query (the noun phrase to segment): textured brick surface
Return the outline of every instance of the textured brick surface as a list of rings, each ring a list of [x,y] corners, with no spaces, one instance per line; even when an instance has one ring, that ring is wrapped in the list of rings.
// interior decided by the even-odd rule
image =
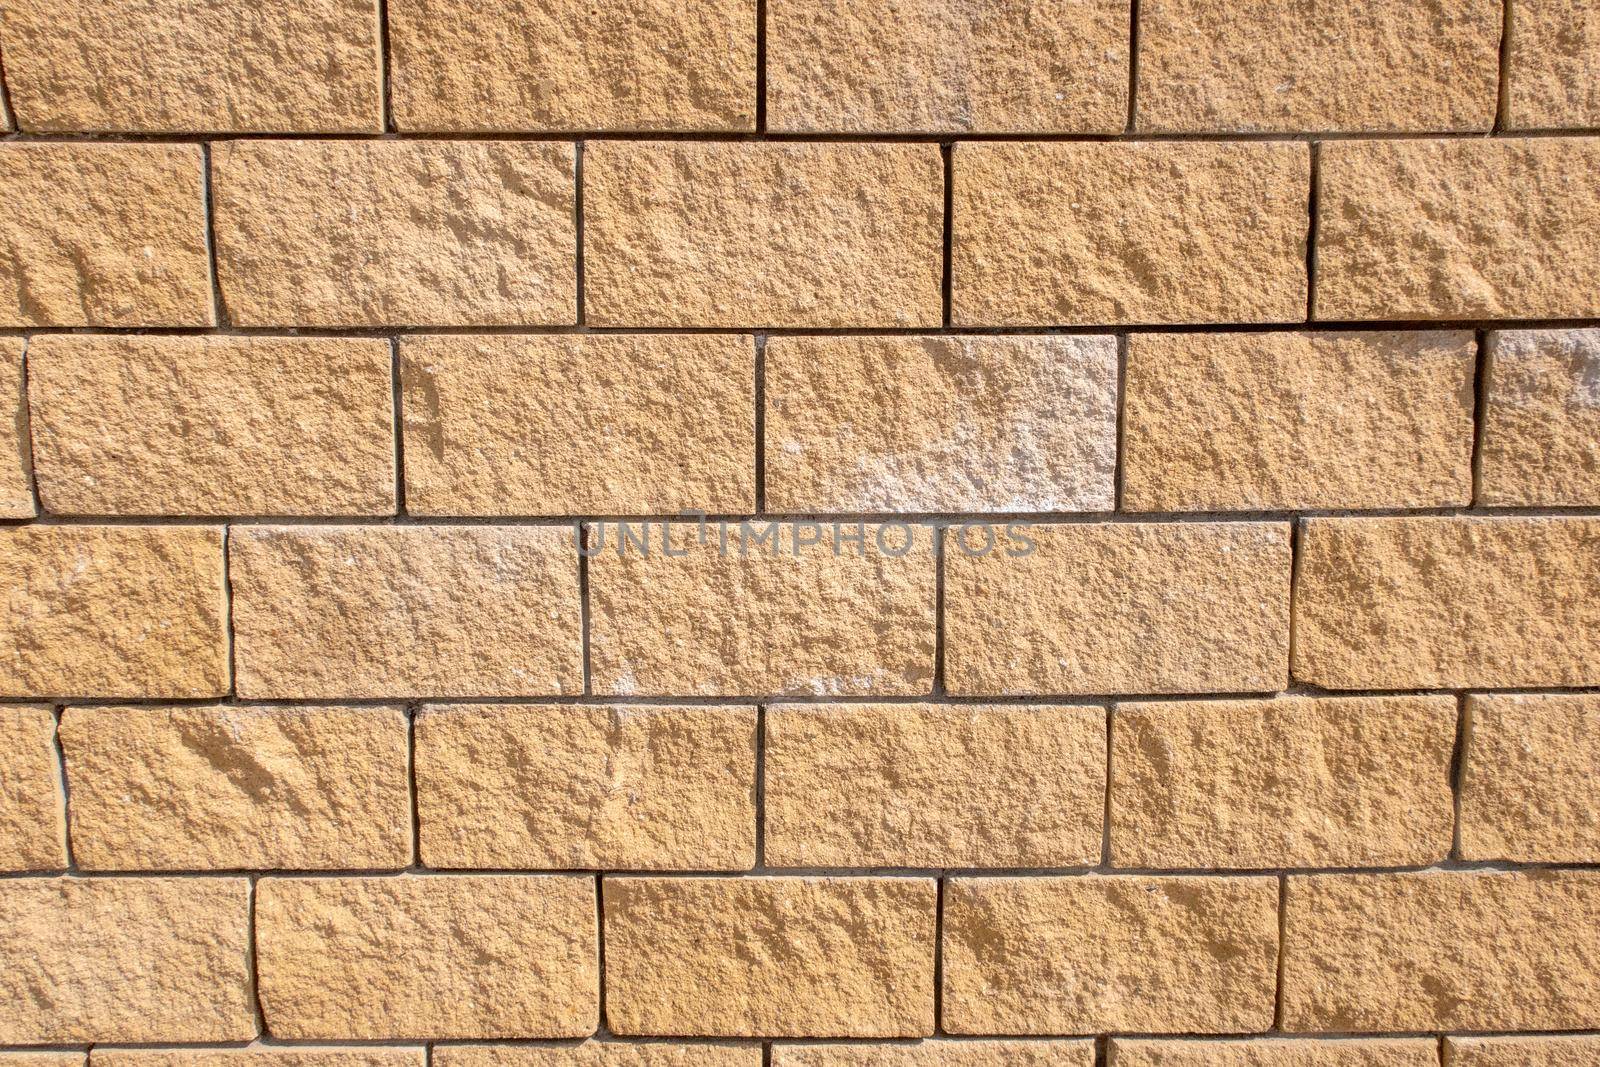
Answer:
[[[1593,128],[1600,125],[1600,12],[1582,0],[1511,0],[1506,107],[1507,127],[1515,129],[1561,128]]]
[[[0,337],[0,518],[31,518],[36,512],[32,494],[30,445],[28,433],[28,410],[23,384],[23,360],[25,345],[21,337]]]
[[[1437,1067],[1439,1060],[1438,1042],[1433,1039],[1352,1039],[1306,1040],[1269,1038],[1229,1041],[1149,1040],[1111,1038],[1109,1063],[1117,1067]]]
[[[580,1044],[555,1047],[471,1045],[438,1046],[431,1057],[438,1067],[760,1067],[762,1056],[759,1046],[739,1046],[653,1042],[629,1043],[614,1041],[587,1041]]]
[[[1522,506],[1600,505],[1600,330],[1498,331],[1489,336],[1484,392],[1486,406],[1479,453],[1478,502],[1489,505]]]
[[[1584,1067],[1600,1058],[1600,1039],[1592,1036],[1572,1037],[1514,1037],[1482,1038],[1452,1037],[1445,1040],[1446,1067]]]
[[[424,1067],[426,1050],[419,1048],[360,1048],[308,1047],[298,1048],[258,1046],[240,1049],[164,1050],[94,1049],[89,1067]]]
[[[776,1044],[773,1049],[772,1067],[1092,1067],[1095,1061],[1094,1044],[1089,1041],[984,1041],[931,1039],[914,1044],[868,1045],[835,1044],[806,1046]]]
[[[0,707],[0,871],[60,869],[66,867],[64,798],[55,746],[55,719],[49,707],[41,706]]]

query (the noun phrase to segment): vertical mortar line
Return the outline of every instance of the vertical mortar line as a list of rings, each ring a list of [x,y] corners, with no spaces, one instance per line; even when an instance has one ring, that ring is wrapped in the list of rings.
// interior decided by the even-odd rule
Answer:
[[[1108,701],[1105,710],[1105,725],[1106,731],[1104,765],[1105,778],[1104,782],[1101,866],[1109,871],[1112,865],[1112,778],[1113,774],[1112,757],[1115,717],[1115,701]]]
[[[258,1039],[270,1037],[261,996],[259,968],[257,906],[259,875],[251,874],[248,879],[247,902],[247,967],[250,978],[253,1015],[257,1029]]]
[[[215,205],[211,142],[201,142],[200,147],[203,162],[201,172],[205,229],[204,238],[208,269],[208,282],[212,299],[213,328],[222,329],[228,326],[227,313],[220,282],[215,220]]]
[[[409,704],[405,709],[407,720],[407,739],[406,768],[411,821],[411,867],[420,870],[425,869],[421,853],[420,795],[418,788],[416,750],[416,728],[420,704]]]
[[[597,1000],[597,1027],[600,1032],[609,1032],[607,997],[607,988],[608,982],[606,952],[606,934],[603,890],[604,886],[603,873],[597,872],[595,878],[596,953],[598,979]]]
[[[392,104],[392,70],[391,47],[387,0],[377,0],[377,12],[379,35],[381,110],[382,129],[386,134],[395,132]]]
[[[1441,1067],[1448,1067],[1450,1058],[1447,1053],[1446,1035],[1440,1034],[1437,1039],[1437,1051],[1438,1061]]]
[[[19,407],[21,423],[18,434],[19,445],[23,452],[21,458],[35,517],[44,514],[35,468],[35,451],[32,434],[29,351],[31,340],[31,334],[23,337],[19,373]]]
[[[70,873],[76,870],[76,862],[72,844],[70,804],[70,793],[64,747],[61,738],[61,723],[66,709],[62,706],[56,706],[53,710],[55,725],[53,739],[60,791],[62,820],[61,834],[66,871]]]
[[[399,341],[397,337],[389,337],[391,367],[392,412],[395,513],[398,518],[407,515],[404,443],[404,421],[402,375]]]
[[[766,357],[767,337],[766,333],[757,333],[755,337],[754,400],[755,472],[755,510],[757,515],[764,515],[766,511],[765,458]]]
[[[579,593],[581,666],[582,670],[582,696],[592,696],[591,618],[588,559],[586,552],[586,525],[580,521],[573,524],[573,534],[577,557]]]
[[[1101,1034],[1094,1037],[1094,1059],[1095,1067],[1107,1067],[1109,1060],[1109,1054],[1110,1034]]]
[[[1513,8],[1514,0],[1503,0],[1501,38],[1499,43],[1496,111],[1490,134],[1503,132],[1509,119],[1511,50],[1513,30]]]
[[[941,280],[942,324],[945,330],[951,329],[953,321],[953,222],[954,194],[954,142],[944,142],[940,144],[943,172],[942,274]]]
[[[1127,114],[1124,133],[1131,134],[1135,131],[1136,125],[1137,95],[1139,67],[1139,32],[1140,10],[1139,0],[1130,0],[1129,43],[1128,59],[1129,63],[1128,88],[1127,96],[1128,100]]]
[[[1312,141],[1309,145],[1309,167],[1308,222],[1305,259],[1306,309],[1306,323],[1312,323],[1315,318],[1317,248],[1319,237],[1320,184],[1321,180],[1320,163],[1320,142]]]
[[[945,890],[946,886],[946,872],[941,871],[936,880],[933,983],[934,1035],[946,1035],[946,1030],[943,1021],[943,935]]]
[[[1286,927],[1287,875],[1280,872],[1278,876],[1279,884],[1277,913],[1278,941],[1275,977],[1274,1016],[1270,1032],[1282,1033],[1284,1006],[1284,976],[1286,957]]]
[[[583,162],[585,142],[580,139],[574,142],[574,196],[575,252],[575,305],[576,325],[581,329],[586,326],[585,286],[585,256],[584,189]]]
[[[1453,807],[1453,824],[1452,841],[1449,858],[1455,861],[1461,860],[1462,816],[1462,792],[1471,737],[1472,725],[1468,693],[1462,692],[1457,695],[1458,708],[1456,733],[1449,772]]]
[[[1290,519],[1290,554],[1289,585],[1287,597],[1288,632],[1288,680],[1291,685],[1295,683],[1294,673],[1295,661],[1296,629],[1295,607],[1296,593],[1299,583],[1299,573],[1301,560],[1303,521],[1301,517],[1295,516]]]
[[[1124,332],[1117,335],[1116,452],[1114,463],[1113,511],[1123,511],[1125,493],[1126,453],[1126,424],[1125,417],[1130,336]]]
[[[225,524],[222,529],[221,544],[221,556],[224,611],[224,636],[226,645],[228,681],[227,696],[237,700],[237,680],[234,595],[231,573],[231,524]]]
[[[754,769],[754,807],[755,827],[753,872],[765,870],[765,760],[767,705],[763,703],[756,706],[755,764]]]
[[[1488,379],[1492,366],[1488,331],[1480,329],[1475,332],[1476,346],[1473,389],[1473,434],[1470,465],[1471,481],[1470,505],[1476,506],[1480,503],[1482,454],[1486,428],[1487,414]]]
[[[756,0],[755,16],[756,20],[755,35],[756,59],[755,80],[755,129],[757,134],[765,134],[767,127],[766,89],[767,85],[766,55],[767,43],[766,25],[767,21],[767,0]]]
[[[936,525],[932,527],[935,576],[935,614],[933,679],[931,695],[937,699],[947,696],[945,677],[945,615],[946,585],[945,568],[947,527]]]
[[[762,1042],[762,1063],[763,1067],[770,1067],[772,1062],[773,1048],[773,1042],[769,1040]]]

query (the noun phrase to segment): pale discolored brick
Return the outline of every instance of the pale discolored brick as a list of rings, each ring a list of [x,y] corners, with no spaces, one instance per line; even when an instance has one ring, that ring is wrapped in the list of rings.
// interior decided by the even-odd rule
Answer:
[[[943,170],[937,146],[922,144],[720,143],[597,141],[586,144],[584,157],[585,303],[589,323],[601,326],[704,327],[923,327],[941,324]]]
[[[0,872],[60,869],[67,866],[64,796],[55,746],[56,721],[50,708],[43,706],[0,707]]]
[[[1118,352],[1114,337],[777,337],[767,341],[765,367],[766,503],[778,512],[1011,511],[1111,510],[1115,494]]]
[[[1512,129],[1570,128],[1591,129],[1600,125],[1600,10],[1582,0],[1511,0],[1506,95],[1506,127]]]
[[[4,427],[5,441],[0,447],[0,518],[31,518],[36,514],[31,477],[32,467],[27,403],[24,388],[23,361],[26,344],[22,337],[0,337],[0,427]]]
[[[1278,935],[1276,878],[1071,876],[949,880],[944,892],[943,1021],[948,1032],[959,1034],[1070,1034],[1108,1031],[1211,1033],[1263,1030],[1273,1022]]]
[[[97,326],[101,327],[208,326],[214,324],[208,265],[202,157],[199,146],[172,144],[9,144],[0,146],[0,239],[0,290],[9,295],[0,306],[0,326]]]
[[[42,505],[54,513],[146,515],[295,515],[392,514],[395,509],[391,354],[384,340],[274,338],[44,335],[31,340],[28,356],[35,467]]]
[[[7,609],[0,621],[0,696],[196,698],[224,695],[229,685],[222,531],[216,527],[51,525],[0,528],[0,589],[8,590]]]
[[[753,338],[704,335],[445,336],[403,340],[400,345],[408,510],[415,515],[658,514],[693,510],[729,514],[755,510],[755,351]]]
[[[1534,517],[1405,517],[1356,519],[1309,519],[1303,527],[1295,590],[1294,677],[1329,689],[1569,686],[1600,684],[1600,519]]]
[[[249,967],[249,882],[242,878],[0,879],[0,1004],[0,1044],[167,1043],[245,1041],[256,1036]]]
[[[967,143],[954,148],[952,307],[956,325],[977,326],[1294,322],[1305,318],[1307,214],[1310,180],[1310,151],[1303,143]]]
[[[307,526],[303,527],[244,527],[233,530],[229,548],[238,691],[242,697],[299,699],[405,696],[506,696],[577,693],[582,687],[578,562],[573,530],[566,527],[419,526]]]
[[[416,720],[416,775],[422,857],[427,866],[444,868],[747,869],[755,864],[756,713],[753,707],[497,705],[457,705],[425,707]]]
[[[356,327],[569,324],[576,322],[575,150],[571,144],[479,141],[281,141],[229,141],[215,146],[212,157],[218,278],[229,319],[236,325]]]
[[[1580,506],[1600,504],[1600,330],[1499,331],[1489,335],[1482,437],[1479,448],[1478,504],[1513,506]]]
[[[253,1046],[238,1049],[167,1050],[149,1049],[116,1049],[98,1048],[93,1050],[89,1067],[423,1067],[426,1055],[425,1048],[376,1048],[302,1047],[298,1048]]]
[[[1462,506],[1471,503],[1476,345],[1469,333],[1283,333],[1133,334],[1128,339],[1124,418],[1124,506],[1134,511],[1383,508]]]
[[[354,878],[263,878],[256,891],[256,956],[260,998],[267,1027],[275,1038],[326,1040],[579,1037],[593,1032],[597,1023],[599,986],[594,879],[574,876],[473,875]]]
[[[1094,1043],[1087,1040],[1011,1041],[940,1040],[932,1039],[910,1044],[879,1044],[773,1045],[772,1067],[1093,1067],[1096,1061]]]
[[[921,1037],[933,1032],[936,887],[932,879],[884,878],[605,878],[603,888],[606,954],[607,1015],[611,1029],[620,1034],[663,1034],[689,1036]]]
[[[736,1046],[655,1042],[641,1043],[590,1040],[577,1045],[557,1047],[470,1045],[444,1045],[434,1049],[432,1060],[435,1067],[761,1067],[763,1051],[757,1046]]]
[[[1588,1067],[1600,1060],[1600,1038],[1592,1036],[1530,1036],[1485,1038],[1451,1037],[1445,1039],[1445,1067]]]
[[[1097,706],[1048,706],[824,705],[776,705],[767,711],[764,762],[765,862],[776,867],[1049,867],[1096,864],[1101,859],[1105,779],[1105,712]]]
[[[961,694],[1075,694],[1270,691],[1286,685],[1289,650],[1290,529],[1282,523],[1098,523],[1094,524],[1013,524],[1011,532],[995,530],[991,543],[984,527],[952,532],[945,551],[945,665],[948,690]]]
[[[1220,1041],[1174,1040],[1149,1040],[1112,1038],[1107,1063],[1113,1067],[1439,1067],[1439,1044],[1435,1038],[1384,1039],[1287,1039],[1267,1038]]]

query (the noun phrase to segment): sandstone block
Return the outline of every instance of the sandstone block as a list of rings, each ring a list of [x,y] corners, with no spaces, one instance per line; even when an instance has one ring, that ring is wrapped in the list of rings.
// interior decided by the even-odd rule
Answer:
[[[426,1051],[422,1048],[308,1048],[253,1046],[237,1049],[169,1050],[96,1048],[92,1053],[90,1067],[424,1067]]]
[[[911,1044],[883,1044],[773,1045],[772,1067],[1093,1067],[1095,1060],[1094,1043],[1086,1040],[1014,1041],[931,1040]]]
[[[20,337],[2,337],[0,341],[0,426],[6,438],[0,446],[0,518],[31,518],[36,514],[31,477],[32,464],[27,405],[23,384],[23,360],[26,342]]]
[[[64,799],[55,745],[56,722],[50,707],[43,706],[0,707],[0,872],[57,869],[67,866]]]
[[[1452,1037],[1445,1039],[1445,1067],[1588,1067],[1600,1057],[1600,1040],[1592,1036],[1542,1037],[1484,1038]]]
[[[1512,129],[1569,128],[1590,129],[1600,125],[1600,11],[1580,0],[1513,0],[1511,5],[1505,125]]]
[[[1112,1038],[1107,1063],[1115,1067],[1439,1067],[1438,1042],[1434,1039],[1328,1039],[1306,1040],[1268,1038],[1224,1041],[1149,1040]]]
[[[19,1052],[0,1052],[0,1062],[10,1067],[84,1067],[87,1063],[87,1051],[61,1052]]]
[[[761,1067],[763,1051],[757,1046],[731,1046],[702,1044],[634,1043],[589,1040],[575,1046],[547,1047],[524,1046],[456,1045],[438,1046],[433,1053],[433,1063],[438,1067]]]
[[[1600,505],[1600,330],[1588,330],[1495,332],[1489,336],[1483,436],[1479,447],[1478,503],[1490,505],[1525,506]]]

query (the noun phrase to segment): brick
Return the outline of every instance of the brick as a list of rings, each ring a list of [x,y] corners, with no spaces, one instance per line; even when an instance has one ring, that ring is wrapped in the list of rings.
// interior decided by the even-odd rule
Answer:
[[[218,277],[230,320],[236,325],[349,327],[568,324],[576,322],[576,245],[574,148],[571,144],[479,141],[278,141],[221,142],[212,151]]]
[[[1352,509],[1462,506],[1471,503],[1476,345],[1471,334],[1463,333],[1309,333],[1132,334],[1128,339],[1124,426],[1124,507],[1134,511]]]
[[[1600,505],[1600,330],[1499,331],[1489,335],[1483,430],[1479,448],[1478,503],[1489,505],[1524,506]]]
[[[249,884],[244,878],[48,878],[0,879],[0,1002],[8,1006],[0,1016],[0,1044],[53,1044],[246,1041],[256,1036],[249,968]]]
[[[1199,1033],[1263,1030],[1273,1022],[1278,931],[1277,918],[1278,882],[1273,878],[1165,878],[1076,876],[951,879],[944,888],[943,1001],[944,1027],[953,1034],[1025,1034],[1088,1033],[1110,1030]]]
[[[1309,150],[1299,143],[976,143],[957,146],[954,156],[952,278],[954,322],[958,325],[997,326],[1301,321],[1306,307],[1305,240],[1310,167]]]
[[[1510,7],[1505,127],[1511,129],[1592,128],[1600,124],[1600,12],[1577,0],[1512,0]]]
[[[719,143],[599,141],[586,144],[584,160],[586,314],[591,325],[675,327],[937,327],[942,321],[943,170],[937,146],[924,144]]]
[[[509,696],[575,693],[582,688],[579,591],[574,533],[567,527],[415,526],[238,527],[229,541],[238,692],[242,697],[298,699],[427,696]]]
[[[427,866],[448,868],[613,869],[748,869],[755,864],[756,713],[753,707],[490,705],[425,707],[417,718],[415,755],[422,855]]]
[[[764,694],[919,695],[932,692],[935,640],[935,575],[931,532],[927,527],[772,523],[762,521],[705,527],[704,542],[695,524],[649,524],[626,533],[615,524],[589,530],[590,651],[594,692],[603,695],[739,696]],[[649,538],[648,557],[639,546],[643,536]],[[864,546],[852,541],[861,532]]]
[[[1409,517],[1378,519],[1309,519],[1303,526],[1295,592],[1294,677],[1336,690],[1593,685],[1600,678],[1600,521],[1580,518]]]
[[[245,0],[210,0],[185,6],[178,18],[167,8],[137,0],[20,0],[7,4],[0,21],[5,43],[6,77],[21,127],[30,131],[100,131],[157,133],[262,132],[376,132],[382,130],[379,25],[374,0],[306,0],[290,4],[258,4]]]
[[[7,437],[0,449],[0,518],[31,518],[36,514],[31,477],[32,464],[27,405],[23,382],[23,361],[26,343],[22,337],[0,337],[0,426]]]
[[[1105,712],[1097,706],[1046,706],[828,705],[778,705],[767,710],[764,762],[765,862],[776,867],[1048,867],[1097,864],[1101,857],[1105,778]]]
[[[497,131],[628,131],[755,130],[756,20],[755,0],[713,0],[686,5],[666,0],[627,0],[599,5],[576,2],[542,3],[523,0],[485,6],[460,0],[395,0],[388,6],[395,121],[401,130]]]
[[[1568,1037],[1517,1037],[1483,1038],[1451,1037],[1445,1039],[1445,1067],[1586,1067],[1600,1058],[1600,1038],[1589,1036]]]
[[[1348,1039],[1288,1040],[1272,1038],[1224,1041],[1111,1039],[1108,1063],[1118,1067],[1439,1067],[1439,1047],[1437,1039]]]
[[[54,513],[145,515],[295,515],[392,514],[395,509],[391,355],[382,340],[214,337],[44,335],[30,341],[29,389],[39,493],[46,509]]]
[[[766,506],[779,512],[1036,511],[1111,510],[1115,502],[1118,347],[1113,337],[985,337],[774,337],[766,343],[765,378]]]
[[[1013,524],[1015,534],[997,531],[991,543],[983,528],[952,534],[945,553],[945,665],[948,690],[960,694],[1075,694],[1270,691],[1285,687],[1288,666],[1290,549],[1288,526],[1274,523],[1101,523],[1093,524]]]
[[[1216,0],[1150,0],[1139,8],[1138,129],[1148,132],[1335,132],[1488,131],[1496,119],[1501,0],[1469,0],[1447,4],[1392,2],[1331,5],[1310,0],[1251,0],[1242,4]]]
[[[72,840],[75,860],[85,869],[151,870],[400,868],[412,861],[407,718],[399,708],[292,707],[128,707],[66,708],[60,732],[71,792]]]
[[[1285,696],[1269,700],[1189,701],[1119,704],[1113,716],[1111,770],[1111,857],[1115,865],[1148,868],[1239,868],[1420,866],[1446,859],[1451,849],[1454,821],[1451,769],[1458,713],[1452,697],[1378,697],[1310,698]]]
[[[73,1052],[0,1052],[0,1062],[10,1067],[85,1067],[88,1053],[81,1051]]]
[[[92,1053],[90,1067],[423,1067],[426,1053],[424,1048],[290,1048],[258,1046],[238,1049],[177,1050],[95,1049]]]
[[[1471,695],[1467,700],[1468,730],[1461,784],[1460,847],[1463,859],[1567,863],[1600,863],[1600,815],[1593,802],[1600,785],[1600,694],[1511,695]]]
[[[19,697],[199,698],[223,695],[229,684],[221,529],[213,527],[52,525],[0,528],[0,587],[9,590],[9,609],[0,619],[0,696]]]
[[[0,327],[60,326],[136,327],[213,325],[201,159],[199,146],[171,144],[11,144],[0,146],[0,202],[8,206],[0,216],[0,289],[9,295],[0,306]]]
[[[594,879],[570,876],[481,875],[354,878],[262,879],[256,890],[256,958],[261,1002],[268,1030],[277,1038],[350,1040],[580,1037],[593,1032],[597,1023],[599,987]]]
[[[400,345],[408,508],[413,515],[660,514],[695,510],[725,514],[755,511],[755,352],[753,338],[700,335],[445,336],[403,340]]]
[[[0,872],[59,869],[67,867],[64,800],[55,744],[56,723],[51,709],[44,706],[0,707]]]
[[[767,7],[767,57],[768,128],[781,132],[1026,132],[1121,133],[1127,114],[1129,0],[1076,0],[1044,8],[1016,5],[965,6],[932,0],[898,3],[891,0],[774,0]]]
[[[1314,317],[1327,320],[1538,318],[1588,317],[1600,313],[1600,298],[1592,283],[1600,261],[1600,138],[1466,138],[1445,140],[1343,141],[1321,144]]]
[[[438,1067],[761,1067],[762,1055],[760,1047],[666,1043],[632,1043],[590,1040],[575,1046],[550,1047],[518,1046],[474,1046],[452,1045],[438,1046],[433,1053],[433,1063]]]
[[[909,1045],[883,1044],[773,1045],[772,1067],[1093,1067],[1095,1060],[1094,1042],[1085,1040],[1022,1041],[928,1040]]]
[[[605,878],[603,888],[606,950],[607,1012],[610,1029],[620,1034],[666,1034],[686,1036],[923,1037],[934,1030],[934,960],[936,889],[932,879],[876,878]]]

